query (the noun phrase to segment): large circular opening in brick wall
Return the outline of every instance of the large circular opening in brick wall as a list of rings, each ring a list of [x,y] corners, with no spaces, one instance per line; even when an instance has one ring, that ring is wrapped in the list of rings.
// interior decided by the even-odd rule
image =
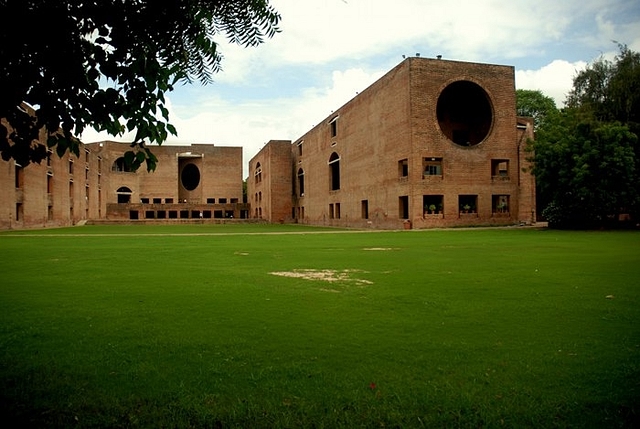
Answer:
[[[195,164],[190,164],[184,165],[181,175],[181,181],[184,188],[189,191],[196,189],[199,184],[200,180],[200,172],[198,168]]]
[[[486,138],[490,131],[493,119],[493,110],[487,94],[478,84],[468,81],[457,81],[447,86],[439,96],[437,104],[437,118],[441,130],[448,139],[461,146],[474,146],[480,143]]]

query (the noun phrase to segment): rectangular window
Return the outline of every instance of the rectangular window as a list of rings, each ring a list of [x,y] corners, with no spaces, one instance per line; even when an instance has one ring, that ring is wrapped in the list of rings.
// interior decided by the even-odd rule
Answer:
[[[335,117],[330,120],[330,136],[333,138],[337,136],[337,124],[338,116]]]
[[[497,180],[505,180],[509,178],[509,160],[497,159],[491,159],[491,171],[492,179]]]
[[[162,200],[161,198],[153,198],[153,204],[161,204]]]
[[[149,204],[149,200],[150,202],[149,198],[141,198],[141,203],[144,204]]]
[[[15,164],[15,188],[19,189],[23,187],[24,185],[24,170],[22,166],[18,164]]]
[[[408,176],[408,159],[403,159],[399,161],[398,162],[398,174],[400,178],[407,178]]]
[[[237,204],[239,202],[238,198],[231,198],[230,201],[230,203],[235,204]]]
[[[423,158],[423,176],[442,176],[442,163],[443,159],[434,157]]]
[[[335,206],[335,217],[336,219],[340,219],[341,215],[340,210],[340,203],[336,203]]]
[[[329,204],[329,217],[330,219],[334,219],[334,204],[330,203],[332,204]]]
[[[220,204],[226,204],[227,202],[227,198],[220,198],[218,199],[219,203]]]
[[[207,204],[215,204],[215,198],[207,198]]]
[[[362,219],[369,219],[369,215],[368,200],[362,200],[361,203],[361,215]]]
[[[459,207],[460,213],[468,214],[469,213],[477,213],[477,202],[478,198],[477,195],[459,195]]]
[[[72,159],[69,159],[69,174],[73,174],[73,169],[74,165],[73,165],[74,163]]]
[[[423,195],[423,209],[424,215],[434,214],[438,215],[443,213],[443,195]]]
[[[301,157],[302,157],[303,153],[303,141],[301,141],[297,144],[298,156]]]
[[[492,195],[492,214],[508,214],[510,210],[509,204],[510,200],[510,195]]]
[[[173,198],[165,198],[165,203],[168,204],[173,204],[174,200]]]

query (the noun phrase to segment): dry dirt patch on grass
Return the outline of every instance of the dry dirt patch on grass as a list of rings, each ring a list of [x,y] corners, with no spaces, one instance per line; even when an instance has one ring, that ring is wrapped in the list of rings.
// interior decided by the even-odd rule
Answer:
[[[314,269],[295,269],[291,271],[287,271],[271,272],[270,274],[283,277],[298,278],[314,281],[330,282],[351,283],[358,285],[368,285],[373,283],[371,281],[354,277],[358,273],[366,273],[362,270],[338,270],[326,269],[322,270]]]

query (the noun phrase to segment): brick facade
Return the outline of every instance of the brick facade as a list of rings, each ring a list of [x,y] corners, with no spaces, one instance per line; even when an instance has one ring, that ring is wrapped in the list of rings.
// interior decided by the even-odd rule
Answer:
[[[444,227],[470,225],[505,225],[535,222],[535,178],[529,173],[525,144],[533,135],[532,120],[517,117],[513,67],[423,58],[408,58],[298,139],[269,141],[249,162],[247,201],[243,203],[242,148],[207,145],[153,147],[158,160],[156,172],[127,172],[122,157],[129,145],[109,141],[82,145],[79,157],[67,154],[61,158],[53,155],[45,162],[24,167],[0,160],[0,229],[73,225],[84,220],[166,222],[247,218],[272,222],[295,222],[318,225],[390,229]]]
[[[218,147],[211,145],[169,146],[152,147],[152,151],[158,159],[156,171],[149,173],[143,166],[136,172],[127,171],[122,157],[129,145],[107,141],[81,145],[80,158],[67,153],[61,158],[54,154],[41,164],[31,164],[23,168],[12,162],[0,161],[0,229],[14,229],[36,227],[70,226],[82,221],[116,221],[175,222],[195,220],[248,218],[248,205],[243,203],[242,174],[242,147]]]
[[[528,172],[524,144],[533,134],[531,121],[516,117],[516,102],[513,67],[409,57],[388,73],[290,145],[290,154],[281,155],[287,160],[279,164],[283,171],[275,169],[273,146],[277,144],[279,153],[284,142],[270,142],[249,162],[250,178],[255,175],[257,162],[269,162],[272,168],[261,171],[262,183],[270,183],[271,177],[292,177],[292,195],[287,192],[261,191],[269,194],[269,204],[262,208],[262,217],[272,221],[288,208],[295,221],[307,224],[391,229],[478,225],[504,225],[535,222],[535,184],[533,176]],[[279,207],[275,217],[270,207]]]

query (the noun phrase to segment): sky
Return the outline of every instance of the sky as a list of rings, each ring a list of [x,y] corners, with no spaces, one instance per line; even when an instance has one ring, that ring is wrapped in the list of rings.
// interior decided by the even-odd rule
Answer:
[[[222,34],[216,41],[223,56],[222,71],[214,75],[212,84],[179,84],[166,96],[172,124],[177,128],[178,137],[170,136],[165,145],[211,144],[243,147],[243,177],[247,177],[247,164],[269,140],[296,140],[305,133],[409,56],[417,56],[494,64],[509,65],[515,67],[516,89],[538,90],[554,99],[558,107],[562,107],[575,75],[600,57],[613,59],[618,51],[618,43],[626,44],[633,51],[640,51],[640,2],[635,0],[397,0],[271,0],[270,4],[281,14],[280,32],[257,47],[246,48],[228,43]],[[133,135],[111,136],[87,130],[79,137],[86,143],[104,140],[131,141]]]

